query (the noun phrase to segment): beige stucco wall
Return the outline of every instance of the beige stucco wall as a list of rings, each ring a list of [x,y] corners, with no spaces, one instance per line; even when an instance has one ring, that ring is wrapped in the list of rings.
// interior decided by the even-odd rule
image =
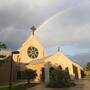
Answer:
[[[40,80],[40,76],[42,67],[44,67],[44,63],[39,64],[41,63],[35,64],[32,62],[36,62],[38,59],[38,61],[43,60],[45,60],[42,58],[46,57],[46,54],[43,47],[34,35],[31,35],[30,38],[27,39],[25,43],[24,43],[20,49],[17,50],[21,53],[13,55],[13,58],[16,63],[18,63],[18,62],[16,61],[20,60],[19,64],[20,63],[21,64],[28,64],[23,66],[25,66],[24,69],[26,68],[27,69],[31,69],[36,70],[36,71],[38,75],[36,79],[36,80]],[[33,46],[38,49],[39,54],[37,58],[33,59],[28,56],[27,51],[30,46]],[[23,69],[21,66],[21,71]]]
[[[43,47],[40,43],[36,38],[35,36],[31,35],[29,39],[24,43],[20,49],[18,49],[20,53],[19,56],[20,59],[20,63],[28,63],[33,60],[33,59],[28,56],[27,51],[30,46],[33,46],[37,48],[39,52],[39,54],[37,58],[35,58],[35,60],[38,59],[42,58],[46,56],[46,54]],[[17,56],[19,55],[14,55],[14,61],[17,62],[18,57]]]
[[[63,69],[64,71],[66,67],[67,69],[67,66],[69,70],[69,74],[72,76],[74,76],[73,70],[73,66],[71,65],[75,65],[77,67],[78,71],[79,80],[81,77],[81,70],[82,68],[80,66],[69,59],[61,52],[57,52],[56,54],[51,56],[52,57],[47,58],[46,61],[47,63],[49,61],[52,65],[56,65],[55,64],[59,66],[60,65]]]
[[[60,66],[58,65],[62,66],[63,70],[64,69],[68,67],[69,71],[69,74],[72,75],[74,74],[73,71],[72,63],[73,64],[78,68],[78,74],[79,78],[81,78],[81,74],[80,71],[81,67],[77,64],[73,62],[68,58],[61,52],[58,52],[55,54],[46,58],[47,54],[45,52],[43,47],[40,43],[35,36],[31,35],[29,39],[27,40],[26,41],[22,46],[20,49],[18,49],[20,53],[21,54],[16,55],[18,54],[14,55],[14,57],[13,58],[16,63],[17,63],[18,59],[21,61],[19,62],[24,64],[28,63],[30,64],[26,65],[25,64],[25,68],[28,68],[29,70],[29,68],[37,71],[38,77],[37,75],[37,80],[41,79],[40,78],[41,70],[42,67],[44,67],[45,63],[49,62],[53,65],[57,65]],[[28,56],[27,51],[27,49],[31,46],[33,46],[37,48],[39,52],[39,54],[37,58],[36,59],[32,59]],[[40,59],[44,62],[40,64],[31,65],[30,62],[37,60],[39,63],[39,59]]]

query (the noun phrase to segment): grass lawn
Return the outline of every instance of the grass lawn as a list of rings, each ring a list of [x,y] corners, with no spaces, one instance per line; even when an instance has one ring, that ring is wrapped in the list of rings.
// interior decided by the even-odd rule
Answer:
[[[12,86],[12,90],[26,90],[26,89],[36,85],[38,84],[34,83],[33,83],[29,85],[25,84],[20,84],[14,83]],[[0,90],[9,90],[9,85],[7,84],[0,84]]]

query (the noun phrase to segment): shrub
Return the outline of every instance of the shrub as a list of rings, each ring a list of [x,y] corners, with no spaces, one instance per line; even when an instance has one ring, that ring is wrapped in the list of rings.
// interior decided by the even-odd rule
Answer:
[[[68,87],[76,85],[74,83],[70,81],[70,78],[68,72],[64,70],[58,69],[60,68],[55,68],[52,72],[51,74],[51,78],[49,84],[48,82],[47,87],[59,88],[60,87]]]

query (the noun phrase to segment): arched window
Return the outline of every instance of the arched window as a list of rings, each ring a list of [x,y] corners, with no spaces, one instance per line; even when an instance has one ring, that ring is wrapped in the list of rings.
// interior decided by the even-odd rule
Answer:
[[[40,74],[41,80],[42,81],[46,80],[45,79],[45,68],[42,68],[41,71],[41,76]]]
[[[59,64],[59,69],[63,70],[62,69],[62,66],[60,65]]]
[[[69,72],[69,68],[67,67],[65,68],[66,72],[70,73]]]
[[[18,54],[17,59],[17,63],[21,62],[20,61],[20,56]]]
[[[74,64],[73,67],[73,72],[75,75],[75,79],[78,79],[79,78],[78,73],[78,69]]]

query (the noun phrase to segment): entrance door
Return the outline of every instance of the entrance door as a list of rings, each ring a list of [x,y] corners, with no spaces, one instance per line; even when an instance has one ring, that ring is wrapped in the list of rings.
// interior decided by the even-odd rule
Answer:
[[[73,72],[75,75],[75,79],[78,79],[78,68],[77,67],[73,65]]]
[[[41,71],[41,81],[45,81],[45,68],[42,68]]]
[[[85,77],[85,73],[82,69],[81,71],[81,78],[84,78]]]

